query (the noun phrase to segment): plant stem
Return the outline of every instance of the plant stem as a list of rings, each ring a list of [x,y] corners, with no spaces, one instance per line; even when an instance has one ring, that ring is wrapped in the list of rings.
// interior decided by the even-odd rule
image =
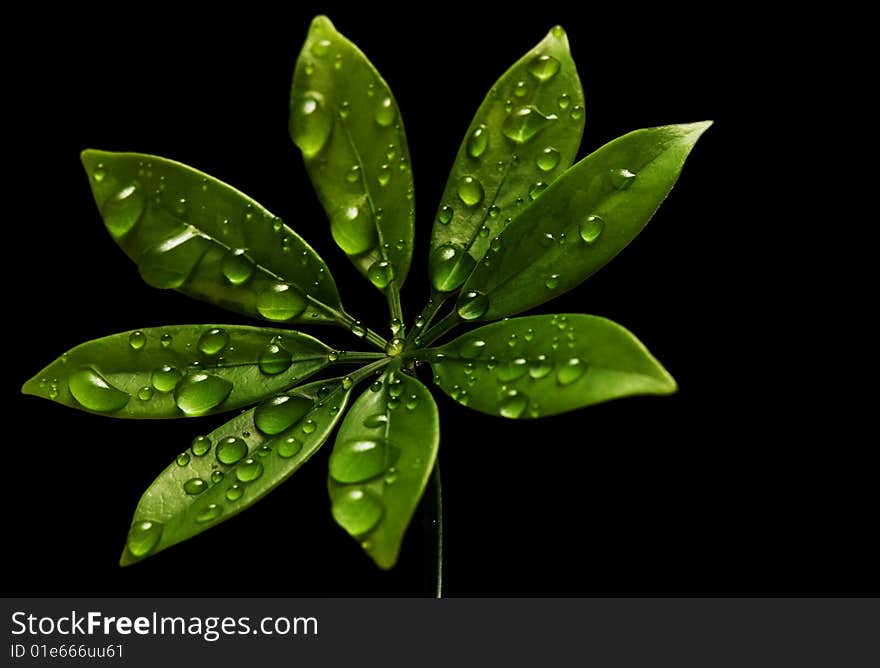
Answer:
[[[389,308],[392,319],[396,319],[400,324],[400,329],[398,333],[393,336],[396,338],[403,338],[405,335],[405,325],[400,298],[400,293],[395,279],[389,285],[386,292]]]
[[[439,310],[449,297],[432,290],[429,300],[416,320],[418,323],[420,317],[424,323],[420,326],[415,326],[406,339],[406,347],[411,346],[420,333],[426,331]]]
[[[360,324],[356,319],[344,311],[337,311],[330,309],[329,311],[339,325],[351,331],[357,325],[363,327],[365,333],[364,336],[365,340],[383,352],[384,352],[388,342],[378,334]]]
[[[426,347],[447,333],[461,322],[457,312],[453,310],[445,316],[421,338],[422,340],[419,347]]]
[[[439,458],[439,455],[434,466],[434,476],[436,496],[436,508],[437,564],[435,598],[442,598],[443,574],[443,518],[442,489]]]
[[[347,351],[337,351],[337,358],[334,363],[339,364],[345,364],[365,362],[366,363],[372,362],[386,357],[385,353],[375,352]]]
[[[443,535],[443,519],[442,492],[439,457],[435,462],[429,482],[430,489],[426,490],[425,497],[425,514],[424,536],[426,551],[434,550],[434,560],[426,559],[425,581],[426,585],[430,584],[432,595],[436,598],[442,598],[443,576],[443,558],[444,554]]]
[[[384,355],[382,358],[365,366],[358,369],[349,376],[353,383],[356,384],[360,382],[372,374],[377,370],[383,368],[393,359]]]

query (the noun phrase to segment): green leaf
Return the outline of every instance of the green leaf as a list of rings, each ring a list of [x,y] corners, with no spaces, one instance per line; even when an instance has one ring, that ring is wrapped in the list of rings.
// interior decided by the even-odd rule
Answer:
[[[381,568],[390,569],[396,562],[403,536],[422,495],[436,459],[439,437],[439,424],[437,407],[428,389],[416,379],[397,371],[386,374],[383,382],[375,384],[361,395],[352,406],[339,430],[331,457],[328,484],[334,519],[362,544],[363,548]]]
[[[535,418],[558,414],[620,397],[649,394],[661,395],[676,392],[676,382],[634,335],[620,325],[601,317],[581,314],[520,317],[480,327],[429,353],[436,382],[447,394],[460,403],[482,412],[514,419]]]
[[[535,198],[570,166],[578,150],[584,126],[584,98],[575,65],[570,54],[567,36],[560,26],[555,26],[541,42],[518,61],[497,81],[475,115],[456,157],[434,225],[431,246],[430,271],[433,287],[441,293],[459,288],[475,266],[488,251],[493,238],[521,213],[526,203]]]
[[[306,323],[333,322],[329,309],[341,310],[339,295],[325,263],[305,241],[255,201],[231,187],[188,166],[164,158],[136,153],[117,153],[89,150],[82,152],[82,162],[88,174],[92,192],[109,233],[138,267],[145,282],[157,288],[174,288],[185,294],[248,315],[277,322]]]
[[[396,290],[404,281],[410,266],[414,231],[413,179],[407,141],[397,104],[387,84],[363,53],[335,29],[327,17],[319,16],[314,19],[296,65],[291,94],[290,135],[302,153],[313,184],[329,218],[333,237],[361,273],[380,289],[386,289],[393,279]]]
[[[300,382],[329,365],[331,350],[315,338],[294,331],[229,325],[178,325],[123,332],[84,343],[65,353],[24,384],[22,391],[82,410],[121,418],[172,418],[210,414],[235,409]]]
[[[534,307],[575,287],[614,257],[640,232],[672,188],[692,147],[711,121],[638,130],[614,140],[573,166],[522,213],[501,235],[462,288],[457,307],[459,315],[466,320],[493,320]]]
[[[255,409],[248,410],[205,436],[200,436],[163,471],[146,491],[137,506],[120,563],[125,566],[157,553],[212,527],[246,509],[285,480],[316,452],[328,437],[343,413],[351,392],[349,384],[339,378],[310,384],[269,400]]]

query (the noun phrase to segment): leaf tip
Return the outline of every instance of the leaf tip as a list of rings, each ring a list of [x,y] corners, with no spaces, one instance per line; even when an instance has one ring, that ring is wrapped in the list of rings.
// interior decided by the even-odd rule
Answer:
[[[21,387],[21,393],[47,399],[51,399],[50,389],[47,388],[47,379],[40,374],[38,374],[25,382]]]
[[[335,31],[334,25],[326,15],[321,14],[314,17],[311,22],[309,32],[312,33]]]

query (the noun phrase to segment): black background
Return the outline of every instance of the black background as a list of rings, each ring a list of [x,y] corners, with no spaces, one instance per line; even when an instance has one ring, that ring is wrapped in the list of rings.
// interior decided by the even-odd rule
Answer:
[[[669,6],[648,11],[618,2],[566,10],[541,2],[520,9],[414,3],[403,8],[379,2],[369,6],[305,3],[279,10],[250,5],[232,11],[153,6],[40,16],[35,8],[7,28],[23,40],[5,55],[7,92],[5,229],[12,239],[6,247],[5,389],[3,592],[23,594],[421,595],[428,592],[431,554],[418,512],[394,571],[380,572],[330,517],[325,484],[327,449],[261,503],[217,528],[129,569],[116,565],[138,496],[192,436],[222,424],[223,416],[188,422],[129,422],[103,418],[17,394],[21,383],[76,343],[118,331],[181,322],[246,322],[235,314],[145,285],[102,227],[77,156],[86,147],[154,153],[188,163],[238,187],[284,218],[329,262],[347,307],[376,330],[385,331],[384,302],[335,248],[297,151],[287,136],[288,94],[293,65],[313,14],[324,12],[372,59],[396,94],[407,128],[416,181],[417,249],[403,299],[409,319],[426,299],[425,258],[432,217],[463,132],[492,82],[556,22],[566,27],[588,100],[582,155],[636,127],[715,119],[687,162],[679,184],[638,239],[588,283],[538,310],[545,312],[588,312],[612,318],[635,332],[674,375],[682,389],[672,398],[632,398],[541,421],[515,422],[478,415],[437,393],[442,418],[441,454],[446,516],[446,594],[453,595],[722,594],[878,594],[875,469],[866,454],[870,445],[835,418],[850,390],[832,380],[816,332],[827,325],[828,302],[811,290],[801,262],[811,250],[801,224],[809,217],[805,156],[790,152],[792,136],[810,137],[812,120],[790,112],[790,97],[805,89],[806,69],[784,26],[741,6],[697,12]],[[310,332],[342,348],[351,341],[340,330]]]

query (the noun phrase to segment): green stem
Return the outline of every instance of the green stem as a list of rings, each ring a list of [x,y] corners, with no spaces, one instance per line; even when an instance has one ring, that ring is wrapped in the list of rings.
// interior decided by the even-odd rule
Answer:
[[[336,311],[327,307],[329,313],[334,319],[338,325],[347,329],[351,332],[356,325],[362,327],[365,333],[363,338],[375,347],[384,352],[388,342],[378,334],[360,324],[356,319],[344,311]]]
[[[437,562],[436,567],[435,594],[435,598],[442,598],[443,574],[443,515],[442,492],[439,455],[435,462],[433,473],[433,479],[435,490],[435,499],[436,553]]]
[[[396,319],[400,324],[400,330],[393,336],[396,338],[403,338],[405,335],[405,326],[403,313],[400,298],[400,293],[395,279],[389,285],[386,291],[386,295],[392,319]]]
[[[337,351],[337,358],[333,363],[340,364],[360,363],[362,362],[367,363],[387,357],[385,353],[375,352],[347,351]]]
[[[349,376],[353,384],[357,384],[372,374],[377,370],[382,368],[388,364],[393,358],[382,356],[384,357],[357,370]]]
[[[457,312],[453,310],[445,316],[423,336],[419,347],[424,347],[428,346],[447,333],[461,322]]]
[[[416,320],[417,324],[421,318],[422,324],[421,326],[416,325],[406,339],[406,347],[411,346],[416,338],[429,327],[437,313],[448,298],[448,296],[432,290],[429,300]]]

